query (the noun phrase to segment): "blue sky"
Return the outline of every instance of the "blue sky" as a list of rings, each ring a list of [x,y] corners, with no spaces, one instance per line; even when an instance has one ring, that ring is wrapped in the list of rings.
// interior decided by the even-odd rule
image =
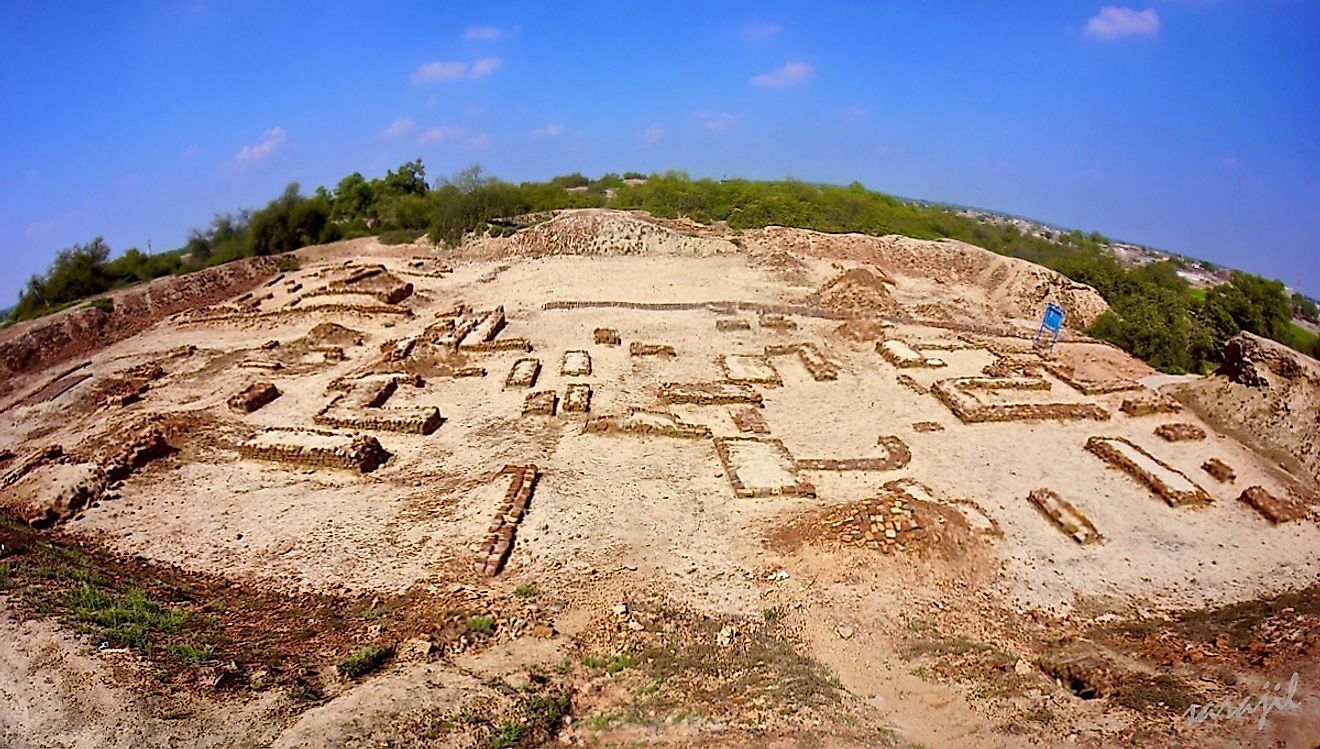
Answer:
[[[0,212],[0,307],[15,301],[22,284],[61,248],[103,234],[115,249],[175,247],[218,212],[262,205],[292,180],[309,190],[357,170],[371,177],[420,156],[432,178],[477,163],[507,180],[541,179],[567,172],[685,169],[695,176],[795,177],[996,209],[1177,251],[1272,276],[1320,296],[1320,3],[1303,0],[1183,0],[1108,7],[1096,2],[662,3],[306,3],[188,2],[58,3],[0,1],[0,170],[5,186]]]

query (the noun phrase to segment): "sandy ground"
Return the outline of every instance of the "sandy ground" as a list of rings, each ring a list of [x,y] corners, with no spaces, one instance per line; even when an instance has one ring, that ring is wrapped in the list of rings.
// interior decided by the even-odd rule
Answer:
[[[1188,413],[1129,417],[1117,409],[1130,392],[1087,397],[1048,374],[1049,390],[981,394],[992,403],[1096,403],[1113,413],[1109,421],[962,423],[932,395],[920,395],[896,380],[903,373],[925,387],[946,378],[980,376],[997,354],[965,342],[949,327],[902,321],[887,332],[904,349],[955,342],[962,348],[924,350],[948,366],[897,369],[876,352],[875,341],[840,338],[839,321],[794,314],[792,331],[765,329],[749,311],[750,330],[718,332],[713,309],[544,309],[547,301],[798,303],[850,263],[801,253],[792,279],[721,240],[695,240],[667,253],[519,258],[441,257],[453,270],[442,277],[405,276],[416,292],[402,303],[414,316],[334,312],[205,323],[173,318],[91,357],[91,377],[50,401],[0,413],[0,443],[22,447],[100,445],[134,419],[156,413],[181,414],[203,427],[186,437],[180,455],[132,475],[117,493],[62,525],[123,555],[293,590],[382,595],[458,581],[505,590],[533,581],[586,608],[610,604],[639,589],[713,616],[759,618],[769,605],[786,605],[806,648],[906,739],[932,745],[1020,746],[1043,739],[1009,733],[965,687],[915,675],[893,648],[915,618],[971,600],[1009,618],[1029,612],[1061,617],[1131,616],[1241,601],[1315,582],[1320,575],[1320,529],[1313,519],[1273,526],[1236,498],[1244,487],[1257,484],[1282,497],[1294,483],[1275,466]],[[351,719],[369,723],[394,714],[420,689],[428,705],[463,702],[481,694],[472,677],[450,668],[408,667],[305,713],[277,741],[259,721],[187,722],[187,729],[148,718],[106,656],[76,651],[50,624],[3,621],[0,732],[18,746],[167,746],[171,734],[190,746],[275,742],[274,746],[313,746],[307,739]],[[435,405],[446,420],[432,435],[372,431],[393,459],[369,475],[243,459],[225,441],[269,427],[314,429],[313,416],[330,402],[329,383],[379,363],[381,343],[421,335],[438,312],[461,302],[479,310],[503,306],[508,323],[496,340],[526,337],[534,351],[465,352],[466,362],[486,368],[485,378],[429,377],[421,388],[402,385],[388,406]],[[801,471],[816,496],[736,497],[710,439],[582,433],[588,418],[641,408],[670,412],[721,437],[743,437],[730,414],[743,406],[664,405],[657,396],[660,383],[722,381],[721,355],[737,379],[782,379],[782,386],[758,385],[770,434],[796,459],[883,457],[876,438],[894,434],[911,448],[912,462],[896,471]],[[766,539],[821,512],[872,495],[900,476],[917,479],[973,529],[994,526],[998,534],[970,533],[965,557],[906,568],[901,557],[814,544],[778,551]],[[505,464],[536,464],[543,473],[504,574],[491,582],[474,575],[470,563],[507,483],[496,476]],[[1126,437],[1178,470],[1214,497],[1207,507],[1170,507],[1139,482],[1082,449],[1092,435]],[[280,310],[346,260],[379,262],[401,275],[419,247],[385,248],[357,241],[303,252],[304,266],[270,289],[260,311]],[[1075,730],[1045,734],[1059,741],[1100,740],[1132,724],[1133,714],[1082,703],[1032,667],[1034,696],[1078,722]],[[513,362],[529,355],[542,362],[535,390],[563,391],[573,381],[592,385],[591,413],[521,416],[526,389],[503,386]],[[142,402],[117,410],[93,409],[87,400],[100,380],[187,344],[198,351],[168,363]],[[1136,379],[1150,372],[1118,351],[1092,342],[1062,342],[1055,355],[1087,377]],[[1052,488],[1089,517],[1106,540],[1095,546],[1075,545],[1026,500],[1029,491]],[[364,345],[345,347],[346,360],[332,363],[295,345],[313,325],[327,320],[363,333]],[[777,356],[760,365],[766,346],[812,341],[840,369],[836,380],[816,381],[796,356]],[[781,486],[800,473],[771,454],[739,457],[746,484]],[[941,302],[947,285],[895,272],[895,296],[909,308]],[[274,383],[283,395],[251,415],[231,412],[224,401],[257,379]],[[1205,441],[1165,443],[1152,430],[1171,421],[1196,423],[1210,434]],[[560,375],[565,351],[589,351],[591,375]],[[1222,486],[1199,468],[1211,456],[1233,466],[1237,482]],[[670,344],[675,357],[631,356],[629,342]],[[63,694],[79,683],[96,685],[74,716]],[[297,307],[365,301],[351,296],[308,296]],[[595,345],[592,330],[617,328],[623,346]],[[37,475],[10,490],[21,504],[43,479]],[[34,390],[54,371],[31,375],[14,392]],[[242,368],[241,361],[281,361],[277,370]],[[786,569],[788,581],[767,583],[765,574]],[[968,288],[955,297],[984,299],[984,289]],[[917,432],[916,422],[936,422],[943,431]],[[596,581],[609,574],[618,588],[602,589]],[[1020,350],[1022,338],[991,339]],[[275,709],[258,699],[251,714]]]

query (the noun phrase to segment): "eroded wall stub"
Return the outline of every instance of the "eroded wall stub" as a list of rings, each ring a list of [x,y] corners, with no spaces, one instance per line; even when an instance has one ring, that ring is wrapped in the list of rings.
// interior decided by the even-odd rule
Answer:
[[[1055,420],[1109,420],[1110,414],[1104,409],[1091,403],[1033,403],[983,404],[971,393],[975,390],[996,391],[1004,390],[1047,391],[1050,383],[1042,379],[1013,377],[1003,378],[971,377],[942,380],[932,384],[931,393],[944,404],[964,423]]]
[[[242,391],[228,398],[228,406],[233,410],[245,413],[250,413],[261,408],[280,396],[280,392],[275,385],[269,382],[257,382],[251,384]]]
[[[930,487],[914,479],[905,477],[887,482],[882,487],[887,491],[901,494],[914,504],[942,504],[950,506],[959,511],[971,530],[979,535],[990,538],[999,538],[1003,536],[1003,532],[997,521],[978,503],[967,498],[942,495],[938,497]]]
[[[567,377],[579,377],[590,376],[592,372],[592,361],[589,353],[584,350],[568,350],[564,354],[561,361],[560,375]]]
[[[743,433],[769,434],[769,427],[761,410],[754,408],[741,408],[731,411],[731,416],[737,428]]]
[[[622,343],[621,337],[616,329],[606,328],[596,328],[593,332],[593,341],[598,345],[605,345],[616,346]]]
[[[523,416],[536,415],[554,416],[559,398],[554,390],[544,390],[530,393],[525,397],[522,413]]]
[[[1133,390],[1141,390],[1144,386],[1135,381],[1123,379],[1097,380],[1090,380],[1077,377],[1074,367],[1051,361],[1045,363],[1046,369],[1054,376],[1082,394],[1089,395],[1096,395]]]
[[[1190,441],[1204,440],[1207,436],[1205,431],[1199,426],[1188,423],[1166,423],[1155,428],[1154,434],[1169,442]]]
[[[1087,440],[1085,448],[1110,465],[1126,473],[1146,486],[1154,493],[1172,506],[1210,503],[1211,496],[1184,474],[1165,463],[1126,438],[1094,436]]]
[[[1234,482],[1236,477],[1235,472],[1228,464],[1217,458],[1212,457],[1206,460],[1201,467],[1214,478],[1221,483],[1229,483]]]
[[[909,375],[905,373],[899,373],[896,379],[897,383],[920,395],[926,395],[929,391],[926,387],[922,385]]]
[[[536,465],[506,465],[500,475],[508,475],[510,483],[482,542],[478,547],[474,563],[475,571],[490,576],[498,575],[503,569],[514,546],[516,530],[529,509],[533,493],[541,475]]]
[[[843,544],[867,548],[887,553],[913,550],[930,540],[926,528],[926,519],[921,516],[920,509],[904,493],[883,489],[878,496],[849,504],[831,511],[822,521],[829,534]]]
[[[726,380],[733,382],[750,383],[772,386],[782,385],[782,379],[777,371],[766,357],[753,355],[739,354],[718,355],[717,362]]]
[[[889,362],[897,368],[940,368],[946,366],[946,362],[940,358],[927,356],[914,348],[904,341],[897,339],[889,339],[876,343],[876,350]]]
[[[1252,486],[1244,490],[1237,498],[1254,509],[1272,524],[1278,524],[1303,519],[1308,513],[1308,508],[1303,504],[1294,500],[1275,497],[1261,486]]]
[[[915,432],[922,433],[927,433],[943,431],[944,427],[941,423],[933,421],[920,421],[912,423],[911,427]]]
[[[751,329],[750,321],[739,318],[724,318],[716,320],[716,330],[722,332],[730,332],[747,330]]]
[[[774,439],[739,437],[715,438],[717,453],[736,495],[740,497],[759,497],[784,495],[805,496],[815,496],[815,490],[813,485],[799,477],[795,462],[782,441]]]
[[[838,365],[826,357],[814,343],[803,342],[790,344],[767,344],[764,349],[766,357],[790,355],[796,355],[815,380],[820,381],[837,380],[839,370]]]
[[[669,404],[682,403],[702,405],[752,404],[760,407],[763,403],[763,396],[748,385],[730,382],[682,383],[667,382],[660,385],[659,396],[662,401]]]
[[[781,332],[797,329],[797,324],[783,314],[777,313],[763,313],[759,315],[759,323],[760,327]]]
[[[350,435],[319,430],[269,429],[247,440],[232,446],[242,457],[312,467],[340,468],[366,473],[374,470],[388,460],[389,455],[374,437],[363,435]]]
[[[631,356],[651,356],[672,357],[676,356],[676,352],[672,346],[665,344],[656,344],[639,342],[633,341],[629,347],[629,352]]]
[[[1120,406],[1120,411],[1130,416],[1138,417],[1155,414],[1171,414],[1180,412],[1183,408],[1177,401],[1170,397],[1151,391],[1123,400]]]
[[[1048,488],[1038,488],[1029,493],[1028,500],[1048,519],[1066,535],[1077,543],[1084,545],[1102,542],[1103,538],[1089,519],[1071,503]]]
[[[540,372],[541,366],[539,359],[529,357],[518,359],[512,366],[504,384],[506,388],[529,388],[534,386]]]
[[[432,433],[444,422],[438,408],[432,406],[385,408],[385,404],[395,393],[400,382],[409,382],[415,386],[420,386],[420,377],[386,376],[331,382],[332,387],[338,384],[348,388],[344,394],[336,397],[312,419],[319,425],[340,428],[402,432],[426,435]]]
[[[583,429],[584,433],[606,434],[627,433],[645,436],[654,435],[673,437],[702,439],[712,437],[711,429],[703,425],[683,422],[679,417],[672,413],[640,409],[631,409],[625,416],[604,416],[590,419]]]
[[[905,466],[911,461],[911,452],[905,443],[896,436],[886,435],[878,438],[877,444],[884,449],[886,455],[874,457],[837,459],[829,458],[807,458],[795,460],[795,464],[798,470],[848,471],[891,471]]]
[[[582,383],[574,383],[567,386],[563,401],[562,410],[566,412],[587,413],[590,409],[592,390],[589,384]]]

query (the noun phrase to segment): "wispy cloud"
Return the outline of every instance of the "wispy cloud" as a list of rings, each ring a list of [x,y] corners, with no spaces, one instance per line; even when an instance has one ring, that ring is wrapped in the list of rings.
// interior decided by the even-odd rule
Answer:
[[[479,59],[472,63],[471,70],[471,77],[474,79],[482,78],[498,70],[502,65],[500,58],[493,57]]]
[[[1105,41],[1111,41],[1127,37],[1140,36],[1157,36],[1162,25],[1156,9],[1148,9],[1140,11],[1127,7],[1103,6],[1097,15],[1089,19],[1083,33],[1090,38]]]
[[[35,237],[43,234],[47,232],[55,226],[55,221],[49,220],[50,221],[35,222],[29,225],[25,231],[26,236],[31,237]]]
[[[489,133],[481,132],[466,140],[461,147],[466,150],[483,150],[489,147],[493,142],[493,138]]]
[[[706,130],[713,133],[722,133],[730,129],[740,121],[741,117],[732,113],[720,112],[696,111],[691,116]]]
[[[653,123],[643,130],[639,138],[643,145],[649,147],[654,145],[662,139],[667,132],[658,124]]]
[[[499,69],[502,64],[500,58],[490,57],[477,60],[470,64],[464,61],[430,61],[419,66],[410,76],[410,83],[414,85],[483,78]]]
[[[461,35],[461,39],[472,41],[493,41],[516,36],[520,31],[520,27],[516,26],[509,28],[491,25],[475,25],[467,27]]]
[[[563,133],[563,128],[562,124],[556,123],[551,123],[532,131],[531,136],[535,138],[553,138],[558,136]]]
[[[244,146],[236,155],[235,160],[239,162],[252,162],[261,160],[280,147],[288,137],[286,131],[280,126],[264,131],[262,138],[258,143]]]
[[[381,134],[382,137],[389,138],[397,137],[408,134],[414,130],[416,126],[415,121],[407,117],[394,120]]]
[[[443,126],[427,129],[420,134],[417,142],[420,144],[425,144],[433,142],[453,140],[461,138],[466,134],[466,130],[462,126],[456,125]]]
[[[769,73],[752,76],[751,84],[764,87],[784,87],[806,83],[814,79],[815,72],[812,66],[805,62],[793,61],[787,63],[780,68]]]
[[[742,26],[740,31],[743,37],[751,41],[762,41],[773,37],[779,34],[783,30],[780,26],[774,23],[766,21],[753,21]]]

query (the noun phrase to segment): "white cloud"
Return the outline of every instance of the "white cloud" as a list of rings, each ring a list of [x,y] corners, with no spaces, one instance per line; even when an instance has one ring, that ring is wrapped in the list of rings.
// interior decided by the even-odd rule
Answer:
[[[488,133],[482,132],[465,141],[461,146],[466,150],[483,150],[487,148],[492,144],[493,140],[492,136]]]
[[[454,125],[445,126],[427,129],[419,135],[418,144],[424,144],[439,141],[451,140],[463,137],[467,132],[462,126]]]
[[[193,144],[184,149],[181,156],[185,159],[190,159],[196,156],[200,152],[200,148],[197,144]]]
[[[516,36],[520,31],[520,26],[508,28],[491,25],[474,25],[466,28],[461,36],[463,40],[478,41],[492,41]]]
[[[741,116],[729,113],[721,113],[702,111],[696,111],[691,116],[706,130],[713,133],[722,133],[728,130],[738,123]]]
[[[500,68],[502,64],[500,58],[494,57],[478,59],[472,63],[471,70],[471,78],[476,79],[484,77],[494,72]]]
[[[747,39],[753,41],[763,41],[779,34],[783,30],[780,26],[774,23],[765,21],[755,21],[744,25],[741,29],[742,35]]]
[[[55,222],[51,220],[52,221],[36,222],[28,226],[25,232],[26,236],[33,237],[46,233],[55,226]]]
[[[244,146],[237,154],[235,158],[238,162],[256,161],[266,157],[280,146],[287,138],[287,132],[280,126],[264,131],[262,139],[257,144]]]
[[[553,138],[558,136],[563,133],[563,128],[562,124],[556,123],[551,123],[531,132],[531,136],[537,138]]]
[[[1095,39],[1110,41],[1133,36],[1158,36],[1161,24],[1157,11],[1153,9],[1138,11],[1132,8],[1113,6],[1103,6],[1097,15],[1089,19],[1083,32],[1086,36]]]
[[[414,85],[462,79],[467,76],[468,66],[467,62],[455,61],[443,62],[439,61],[425,62],[417,68],[410,77],[410,83]]]
[[[649,147],[654,145],[665,136],[665,130],[658,124],[653,123],[643,130],[640,136],[642,144]]]
[[[411,132],[415,129],[416,125],[415,121],[410,118],[398,118],[394,121],[381,133],[382,137],[389,138],[397,137]]]
[[[812,66],[806,62],[794,61],[787,63],[773,72],[754,76],[751,80],[752,84],[764,87],[782,87],[800,84],[811,81],[815,76],[815,72]]]

